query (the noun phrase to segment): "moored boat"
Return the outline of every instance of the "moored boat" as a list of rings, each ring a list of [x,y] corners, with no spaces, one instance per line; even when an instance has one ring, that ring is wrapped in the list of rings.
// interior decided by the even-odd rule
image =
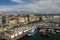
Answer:
[[[33,36],[37,31],[37,29],[33,29],[26,35],[31,36]]]
[[[41,36],[48,37],[50,37],[50,34],[46,33],[46,31],[42,29],[43,30],[39,30]]]

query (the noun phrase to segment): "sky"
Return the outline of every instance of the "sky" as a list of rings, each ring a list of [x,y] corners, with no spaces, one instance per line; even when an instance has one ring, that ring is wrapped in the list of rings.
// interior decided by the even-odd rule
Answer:
[[[48,14],[51,13],[56,13],[54,14],[60,13],[60,0],[0,0],[0,12],[3,11],[1,12],[6,12],[19,11],[25,11],[29,13],[29,12],[38,13]]]

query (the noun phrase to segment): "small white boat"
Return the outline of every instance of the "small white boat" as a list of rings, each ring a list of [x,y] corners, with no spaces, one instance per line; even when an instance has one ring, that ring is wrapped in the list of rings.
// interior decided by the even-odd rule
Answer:
[[[32,29],[27,35],[29,36],[33,36],[37,31],[36,29]]]

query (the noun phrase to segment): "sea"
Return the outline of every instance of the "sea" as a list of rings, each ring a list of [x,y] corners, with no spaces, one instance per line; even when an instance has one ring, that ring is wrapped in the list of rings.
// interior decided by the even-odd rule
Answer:
[[[39,32],[38,32],[32,36],[30,36],[30,37],[26,35],[19,39],[17,40],[60,40],[60,33],[58,33],[54,34],[49,37],[47,37],[41,36]]]

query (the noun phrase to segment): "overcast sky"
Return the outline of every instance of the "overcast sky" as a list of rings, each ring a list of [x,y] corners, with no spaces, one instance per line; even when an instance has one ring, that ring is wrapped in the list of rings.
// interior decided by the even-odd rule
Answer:
[[[44,13],[48,13],[46,14],[51,13],[57,13],[55,14],[60,13],[60,0],[0,0],[0,11],[4,11],[2,12],[7,11],[26,11],[39,13],[38,12]]]

